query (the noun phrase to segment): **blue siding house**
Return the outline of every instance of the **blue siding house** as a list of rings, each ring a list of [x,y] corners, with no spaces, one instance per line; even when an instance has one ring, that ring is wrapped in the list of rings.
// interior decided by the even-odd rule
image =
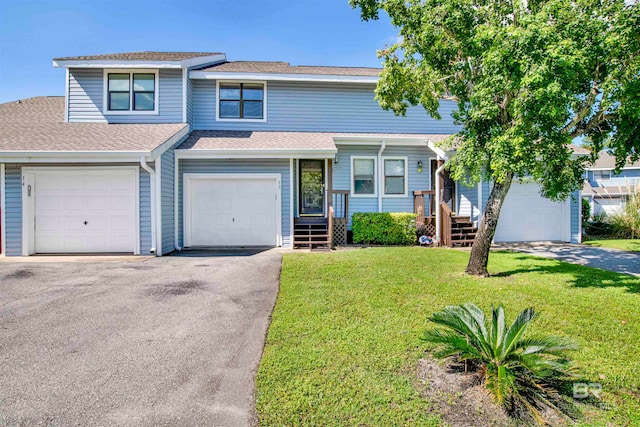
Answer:
[[[294,66],[280,62],[228,61],[224,53],[198,52],[135,52],[54,59],[54,66],[66,69],[65,96],[33,98],[0,105],[0,198],[2,255],[13,256],[47,253],[124,253],[161,255],[186,248],[244,246],[306,247],[346,241],[353,212],[416,212],[427,231],[444,244],[468,244],[474,226],[478,225],[492,185],[486,181],[471,188],[451,180],[443,166],[454,152],[447,151],[448,139],[460,129],[451,116],[457,105],[446,100],[440,105],[441,121],[430,118],[421,107],[411,107],[404,117],[382,110],[373,96],[380,68]],[[505,203],[496,241],[550,240],[579,242],[579,193],[559,204],[540,198],[537,184],[524,181],[515,183]],[[445,220],[460,228],[458,236],[440,235]],[[521,227],[523,216],[531,226]],[[445,215],[441,203],[452,212]]]
[[[633,163],[629,163],[617,173],[615,171],[615,157],[605,152],[601,152],[597,161],[586,171],[585,182],[582,193],[583,196],[590,205],[590,211],[592,216],[608,215],[618,212],[624,207],[626,199],[632,194],[640,192],[640,161]]]

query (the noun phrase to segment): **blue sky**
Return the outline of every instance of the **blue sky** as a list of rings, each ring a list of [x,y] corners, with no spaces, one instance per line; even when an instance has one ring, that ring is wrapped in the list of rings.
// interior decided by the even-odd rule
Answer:
[[[351,9],[346,0],[130,0],[0,0],[0,102],[42,95],[64,95],[64,70],[52,68],[52,57],[148,50],[177,51],[210,51],[225,52],[229,60],[267,60],[284,61],[299,65],[380,66],[376,51],[393,42],[396,33],[386,17],[378,21],[361,22],[358,10]]]

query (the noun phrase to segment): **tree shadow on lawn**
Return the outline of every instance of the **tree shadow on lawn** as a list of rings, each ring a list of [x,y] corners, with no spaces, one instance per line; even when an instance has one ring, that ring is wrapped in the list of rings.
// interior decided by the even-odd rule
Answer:
[[[593,268],[587,266],[571,264],[560,260],[552,259],[543,259],[537,256],[521,254],[514,259],[521,261],[531,261],[531,266],[491,274],[491,277],[509,277],[518,274],[533,273],[570,275],[574,277],[569,283],[575,287],[582,288],[592,287],[597,288],[615,287],[624,288],[629,292],[640,294],[640,278],[631,275]],[[502,253],[515,253],[511,251],[498,251]]]

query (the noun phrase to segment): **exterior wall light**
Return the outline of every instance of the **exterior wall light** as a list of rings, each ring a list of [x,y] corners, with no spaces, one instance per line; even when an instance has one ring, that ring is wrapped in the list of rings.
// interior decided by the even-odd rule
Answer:
[[[423,163],[420,159],[417,164],[417,171],[418,173],[422,173],[423,169]]]

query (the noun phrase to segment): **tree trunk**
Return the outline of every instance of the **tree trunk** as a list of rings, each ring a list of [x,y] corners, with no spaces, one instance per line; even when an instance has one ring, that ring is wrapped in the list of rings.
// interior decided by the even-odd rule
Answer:
[[[494,183],[483,215],[480,222],[472,248],[466,271],[469,274],[487,277],[489,276],[487,268],[490,249],[496,230],[501,209],[505,198],[510,188],[513,178],[513,173],[509,173],[503,183]]]

